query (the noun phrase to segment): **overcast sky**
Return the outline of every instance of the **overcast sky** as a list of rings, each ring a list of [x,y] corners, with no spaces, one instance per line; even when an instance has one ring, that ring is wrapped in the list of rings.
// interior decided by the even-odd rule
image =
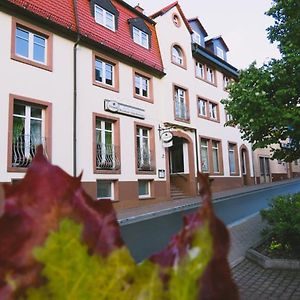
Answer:
[[[188,19],[198,16],[199,19],[210,37],[221,35],[229,48],[228,59],[229,63],[233,64],[236,68],[245,68],[251,63],[256,60],[259,65],[271,58],[279,58],[280,56],[276,45],[268,43],[266,28],[273,24],[273,18],[269,17],[263,13],[271,7],[272,1],[270,0],[180,0],[179,3],[185,15]],[[124,0],[133,6],[138,4],[145,9],[144,14],[149,15],[174,2],[173,0]]]

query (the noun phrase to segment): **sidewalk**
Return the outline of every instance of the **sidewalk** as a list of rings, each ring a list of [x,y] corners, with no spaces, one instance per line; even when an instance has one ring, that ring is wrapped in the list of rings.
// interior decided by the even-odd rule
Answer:
[[[154,217],[165,215],[178,211],[191,209],[200,206],[201,202],[200,196],[196,197],[182,199],[178,200],[171,200],[159,203],[151,204],[138,207],[123,209],[116,213],[120,224],[126,224],[144,220]],[[213,201],[218,201],[232,196],[236,196],[244,194],[253,192],[264,189],[266,190],[276,186],[292,183],[296,181],[300,182],[300,178],[296,179],[284,180],[278,182],[246,186],[239,188],[213,193],[212,197]]]

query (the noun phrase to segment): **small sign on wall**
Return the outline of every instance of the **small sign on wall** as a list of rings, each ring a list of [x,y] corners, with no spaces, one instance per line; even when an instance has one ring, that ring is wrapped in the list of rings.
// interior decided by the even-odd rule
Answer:
[[[104,109],[113,113],[117,113],[134,117],[142,119],[146,118],[145,117],[145,110],[140,108],[135,107],[120,103],[116,101],[112,100],[105,99],[104,102]]]
[[[165,178],[165,170],[163,169],[158,169],[158,178],[162,179]]]

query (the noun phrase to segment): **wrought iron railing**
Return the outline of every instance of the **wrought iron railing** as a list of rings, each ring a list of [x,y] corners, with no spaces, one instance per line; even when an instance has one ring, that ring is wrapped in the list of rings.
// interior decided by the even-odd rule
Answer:
[[[99,143],[101,144],[96,144],[96,169],[101,170],[118,170],[120,167],[120,160],[118,156],[119,151],[117,146],[109,144]]]
[[[137,166],[139,171],[151,171],[155,169],[152,152],[150,151],[148,147],[144,147],[142,148],[138,147],[137,152]]]
[[[15,167],[24,168],[28,167],[36,153],[36,150],[37,146],[42,145],[44,150],[44,154],[47,158],[47,154],[46,139],[45,137],[36,136],[32,135],[20,135],[16,137],[13,137],[12,146],[12,167]]]
[[[187,105],[178,101],[175,100],[175,116],[178,118],[185,120],[189,120],[189,111]]]

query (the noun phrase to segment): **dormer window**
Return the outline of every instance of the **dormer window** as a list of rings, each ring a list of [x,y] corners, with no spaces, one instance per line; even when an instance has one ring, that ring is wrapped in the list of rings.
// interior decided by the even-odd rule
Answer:
[[[149,49],[149,38],[148,34],[137,28],[133,26],[133,38],[134,42],[144,47],[145,48]]]
[[[223,49],[219,48],[221,47],[216,47],[216,51],[217,53],[216,54],[219,58],[224,59],[224,53]]]
[[[96,23],[100,24],[109,29],[113,31],[115,31],[115,15],[107,11],[101,7],[95,4],[95,19]]]
[[[148,27],[143,19],[138,17],[139,18],[133,18],[128,20],[130,32],[131,32],[131,36],[134,42],[139,45],[147,49],[151,49],[151,37],[152,33],[150,29]]]
[[[192,42],[194,43],[198,43],[196,44],[201,45],[201,39],[200,35],[196,32],[194,31],[192,35]]]

